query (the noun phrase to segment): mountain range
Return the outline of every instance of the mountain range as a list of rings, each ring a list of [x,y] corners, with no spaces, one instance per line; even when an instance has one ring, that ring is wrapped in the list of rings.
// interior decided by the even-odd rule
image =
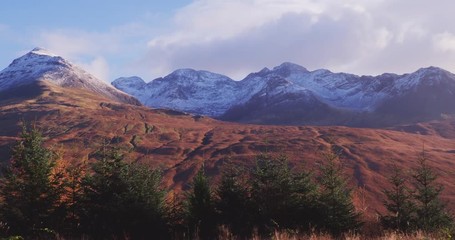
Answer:
[[[191,69],[179,69],[164,77],[156,79],[147,83],[139,77],[119,78],[112,83],[116,88],[134,96],[144,105],[155,108],[165,108],[212,117],[223,120],[247,123],[290,125],[341,125],[367,127],[380,127],[438,119],[455,113],[455,75],[445,70],[434,67],[422,68],[413,73],[400,75],[388,73],[377,76],[361,76],[345,73],[336,73],[323,69],[309,71],[304,67],[291,63],[284,63],[272,69],[265,68],[258,72],[250,74],[241,81],[235,81],[226,76],[206,71],[198,71]]]
[[[227,164],[232,163],[240,166],[253,167],[258,154],[266,152],[271,155],[285,154],[294,169],[315,169],[321,158],[321,152],[334,148],[339,152],[344,169],[354,190],[355,205],[374,217],[379,212],[383,211],[382,202],[384,196],[381,190],[388,185],[388,177],[394,166],[403,169],[411,169],[417,166],[417,159],[424,143],[428,164],[440,174],[438,182],[444,186],[443,199],[447,200],[450,208],[455,210],[455,174],[453,160],[455,156],[455,119],[448,115],[442,119],[397,125],[384,128],[360,128],[341,126],[275,126],[233,123],[173,110],[153,109],[143,106],[133,97],[119,91],[68,61],[43,49],[36,49],[15,60],[0,73],[0,160],[7,161],[21,131],[22,121],[33,122],[43,133],[46,145],[58,151],[63,164],[91,162],[101,146],[106,143],[116,145],[125,152],[125,157],[130,161],[140,162],[163,171],[163,182],[169,191],[177,193],[188,188],[188,184],[202,166],[213,182],[219,180],[219,174]],[[170,75],[147,84],[140,80],[131,78],[115,81],[129,87],[140,85],[145,89],[156,85],[161,87],[161,103],[188,107],[187,111],[196,106],[191,103],[198,99],[200,112],[210,116],[222,116],[236,107],[254,108],[254,100],[258,105],[251,114],[260,110],[270,118],[271,108],[261,108],[263,98],[269,106],[281,107],[292,106],[301,108],[300,104],[309,104],[308,111],[313,111],[314,122],[328,116],[326,124],[337,119],[326,114],[331,111],[339,117],[348,115],[352,112],[386,112],[393,113],[412,103],[424,91],[428,94],[424,99],[430,98],[429,102],[419,102],[416,106],[428,104],[430,111],[449,113],[450,102],[440,106],[434,104],[444,100],[441,96],[451,101],[452,74],[437,68],[422,69],[413,74],[401,75],[386,74],[376,77],[358,77],[354,75],[330,73],[326,70],[308,71],[296,65],[287,63],[271,70],[267,69],[251,74],[244,80],[236,82],[220,75],[207,72],[190,70],[178,70]],[[305,76],[313,76],[312,81],[317,85],[304,87],[294,82],[303,72]],[[146,105],[147,93],[138,88],[137,93],[145,94],[140,99]],[[368,84],[372,80],[378,84],[375,88]],[[321,89],[326,95],[317,94],[315,89]],[[331,82],[325,75],[331,75],[336,81]],[[380,97],[381,92],[391,97]],[[167,97],[175,102],[167,103]],[[329,94],[340,94],[339,98]],[[337,93],[333,88],[342,89]],[[212,105],[204,106],[204,101]],[[211,90],[204,93],[201,89]]]

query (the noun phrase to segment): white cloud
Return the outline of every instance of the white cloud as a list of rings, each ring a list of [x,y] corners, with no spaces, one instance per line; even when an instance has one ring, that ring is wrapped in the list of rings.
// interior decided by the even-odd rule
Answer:
[[[455,7],[455,1],[443,0],[437,3],[423,0],[404,0],[399,2],[391,0],[349,0],[345,1],[331,0],[197,0],[178,11],[174,17],[174,28],[167,34],[154,37],[148,42],[148,52],[138,66],[147,79],[164,75],[177,68],[189,67],[219,72],[238,79],[244,77],[246,73],[260,69],[265,66],[272,67],[284,61],[293,61],[310,69],[327,68],[336,71],[345,71],[360,74],[379,74],[383,72],[408,72],[430,65],[436,65],[455,71],[451,63],[454,58],[447,53],[455,50],[455,23],[452,11]]]
[[[438,50],[445,51],[455,51],[455,34],[448,32],[443,32],[445,33],[438,34],[434,36],[434,42],[435,46]]]
[[[294,13],[306,13],[312,15],[316,15],[323,11],[322,5],[312,1],[306,0],[282,0],[278,1],[274,0],[247,0],[243,1],[237,0],[232,1],[212,0],[198,0],[178,11],[174,19],[177,29],[173,34],[162,36],[152,39],[149,43],[149,47],[160,46],[168,46],[172,44],[185,42],[187,44],[194,42],[207,42],[215,40],[226,39],[242,34],[271,22],[278,20],[285,14]]]
[[[58,30],[56,31],[47,31],[41,33],[36,44],[48,49],[56,53],[70,58],[79,57],[88,53],[97,54],[109,52],[114,50],[117,48],[115,40],[110,39],[108,35],[105,35],[97,33],[89,33],[84,31],[68,30]]]
[[[145,39],[153,30],[140,23],[130,23],[119,26],[116,26],[104,32],[90,32],[82,30],[68,29],[62,29],[41,31],[34,39],[33,45],[45,48],[67,59],[76,64],[103,80],[109,81],[121,76],[127,72],[127,63],[131,61],[146,49]],[[142,37],[145,40],[141,41]]]
[[[401,44],[405,44],[407,41],[411,41],[416,38],[421,38],[425,37],[425,35],[429,34],[419,23],[412,21],[409,21],[405,22],[400,22],[398,25],[396,32],[397,37],[396,38],[396,42]]]
[[[103,57],[99,56],[95,58],[92,61],[87,64],[82,62],[76,64],[83,68],[85,70],[92,74],[96,77],[102,80],[107,81],[110,79],[109,72],[109,66],[107,62]]]
[[[377,48],[382,49],[386,48],[393,37],[393,35],[389,30],[385,28],[381,28],[374,32],[374,37],[376,40],[376,47],[379,47]]]

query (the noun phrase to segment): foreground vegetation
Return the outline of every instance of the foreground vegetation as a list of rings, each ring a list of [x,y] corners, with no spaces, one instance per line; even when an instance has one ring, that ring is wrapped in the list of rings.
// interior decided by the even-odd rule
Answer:
[[[106,143],[95,153],[90,156],[91,161],[66,166],[57,152],[44,147],[42,134],[35,128],[28,129],[24,126],[21,139],[13,149],[10,164],[6,167],[0,183],[1,204],[0,208],[1,230],[2,237],[21,236],[27,239],[151,239],[250,239],[273,238],[277,239],[320,238],[324,239],[337,238],[363,239],[367,237],[408,236],[432,236],[436,238],[450,238],[453,231],[453,222],[439,198],[442,187],[436,184],[437,175],[427,164],[424,150],[419,158],[419,165],[409,176],[396,168],[390,176],[391,189],[384,189],[385,200],[384,205],[390,214],[380,216],[375,232],[371,230],[374,223],[365,221],[361,213],[355,209],[352,199],[352,193],[335,148],[322,154],[316,175],[307,170],[294,171],[284,156],[273,157],[267,154],[257,155],[255,167],[251,169],[229,164],[223,167],[220,181],[216,186],[212,186],[202,167],[192,181],[188,190],[182,195],[167,194],[161,183],[161,172],[135,163],[129,163],[119,149]]]

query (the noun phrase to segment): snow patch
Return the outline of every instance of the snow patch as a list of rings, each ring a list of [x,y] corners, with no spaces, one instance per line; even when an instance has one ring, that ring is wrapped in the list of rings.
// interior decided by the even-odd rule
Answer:
[[[38,55],[40,55],[54,57],[55,57],[59,56],[55,54],[46,49],[38,47],[35,48],[30,52]]]

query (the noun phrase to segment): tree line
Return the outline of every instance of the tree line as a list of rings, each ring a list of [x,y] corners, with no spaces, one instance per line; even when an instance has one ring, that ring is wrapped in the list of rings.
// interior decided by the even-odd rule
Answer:
[[[58,154],[43,145],[43,136],[37,128],[24,126],[19,140],[13,148],[10,162],[4,169],[0,182],[0,235],[5,238],[14,236],[29,239],[54,239],[58,238],[77,239],[215,239],[220,236],[220,231],[227,230],[234,239],[248,239],[254,236],[268,236],[278,229],[303,233],[320,232],[339,237],[348,232],[353,233],[360,231],[363,223],[361,213],[354,207],[349,180],[343,172],[338,153],[334,151],[322,152],[317,173],[306,170],[295,171],[284,156],[274,157],[265,153],[257,156],[255,166],[251,168],[230,164],[223,168],[218,185],[212,185],[202,166],[191,182],[189,188],[181,195],[168,194],[162,185],[162,171],[139,164],[126,161],[125,156],[119,149],[106,144],[90,156],[91,162],[63,166]],[[409,175],[395,167],[390,177],[390,187],[384,190],[384,205],[389,213],[380,216],[380,222],[384,229],[391,229],[403,232],[423,231],[428,232],[453,231],[453,221],[439,197],[443,187],[436,184],[437,174],[428,165],[428,160],[423,150],[417,167]]]

